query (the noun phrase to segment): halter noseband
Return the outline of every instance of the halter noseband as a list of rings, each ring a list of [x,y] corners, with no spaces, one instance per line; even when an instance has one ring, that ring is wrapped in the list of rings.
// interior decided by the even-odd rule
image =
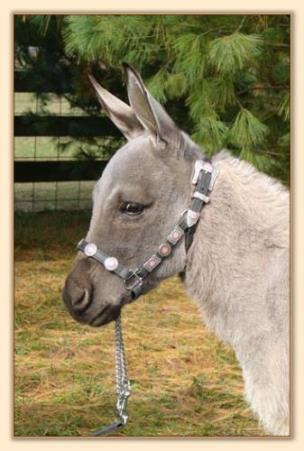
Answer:
[[[144,280],[148,277],[150,273],[160,266],[164,260],[170,256],[180,241],[185,235],[185,240],[186,250],[188,250],[192,242],[195,229],[200,217],[200,214],[205,204],[209,202],[209,194],[213,187],[214,181],[214,174],[212,166],[209,161],[197,160],[194,167],[194,172],[192,178],[192,183],[195,187],[190,207],[182,213],[180,219],[155,253],[151,256],[140,266],[134,270],[128,268],[122,264],[114,257],[108,255],[97,247],[95,243],[89,242],[83,239],[78,243],[77,248],[81,251],[88,257],[93,259],[102,264],[106,270],[115,274],[124,280],[125,289],[131,294],[133,300],[139,297],[143,291]]]

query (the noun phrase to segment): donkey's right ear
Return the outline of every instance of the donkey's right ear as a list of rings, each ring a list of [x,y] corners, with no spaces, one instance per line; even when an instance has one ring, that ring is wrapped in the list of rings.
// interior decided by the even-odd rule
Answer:
[[[97,94],[98,99],[102,106],[104,111],[107,115],[123,134],[128,140],[133,139],[143,133],[144,129],[137,118],[131,107],[113,95],[99,84],[92,75],[88,75],[91,82]]]

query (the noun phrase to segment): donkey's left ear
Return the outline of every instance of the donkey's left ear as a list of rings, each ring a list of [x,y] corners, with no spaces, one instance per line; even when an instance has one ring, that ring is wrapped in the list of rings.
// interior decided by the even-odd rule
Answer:
[[[162,146],[169,144],[178,145],[181,137],[181,132],[169,115],[161,105],[150,93],[145,86],[139,74],[133,67],[126,63],[122,63],[127,75],[128,85],[127,85],[130,104],[135,114],[142,125],[150,134],[154,144],[157,146]]]

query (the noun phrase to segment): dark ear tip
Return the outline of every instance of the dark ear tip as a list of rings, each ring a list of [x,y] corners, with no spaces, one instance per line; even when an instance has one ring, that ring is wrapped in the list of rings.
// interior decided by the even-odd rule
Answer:
[[[125,70],[130,69],[128,68],[133,69],[129,63],[127,62],[122,62],[122,65]]]
[[[91,84],[96,91],[99,91],[97,90],[101,89],[101,87],[97,81],[92,74],[93,73],[88,73],[88,77]]]
[[[129,70],[132,74],[137,75],[137,71],[136,70],[130,63],[126,62],[122,62],[122,64],[125,74],[128,75]]]
[[[93,85],[94,85],[95,82],[96,84],[96,81],[91,72],[88,72],[87,74],[88,78]]]

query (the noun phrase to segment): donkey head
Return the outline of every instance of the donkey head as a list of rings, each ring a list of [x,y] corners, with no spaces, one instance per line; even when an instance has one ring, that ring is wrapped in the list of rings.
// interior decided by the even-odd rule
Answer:
[[[156,101],[145,87],[139,74],[128,65],[124,65],[127,75],[130,106],[121,101],[99,85],[92,76],[90,78],[103,109],[127,139],[127,143],[115,153],[95,186],[93,194],[93,212],[86,240],[94,243],[109,255],[114,256],[127,267],[135,269],[154,253],[163,239],[167,236],[190,201],[191,191],[190,182],[193,162],[200,154],[198,148],[185,133],[178,128],[160,104]],[[116,318],[122,306],[131,301],[122,281],[119,277],[105,270],[103,266],[79,253],[67,278],[63,292],[63,298],[71,314],[76,320],[95,326],[103,325]],[[180,272],[184,269],[186,257],[185,247],[182,242],[165,262],[150,275],[145,286],[145,292],[154,287],[163,279]]]

